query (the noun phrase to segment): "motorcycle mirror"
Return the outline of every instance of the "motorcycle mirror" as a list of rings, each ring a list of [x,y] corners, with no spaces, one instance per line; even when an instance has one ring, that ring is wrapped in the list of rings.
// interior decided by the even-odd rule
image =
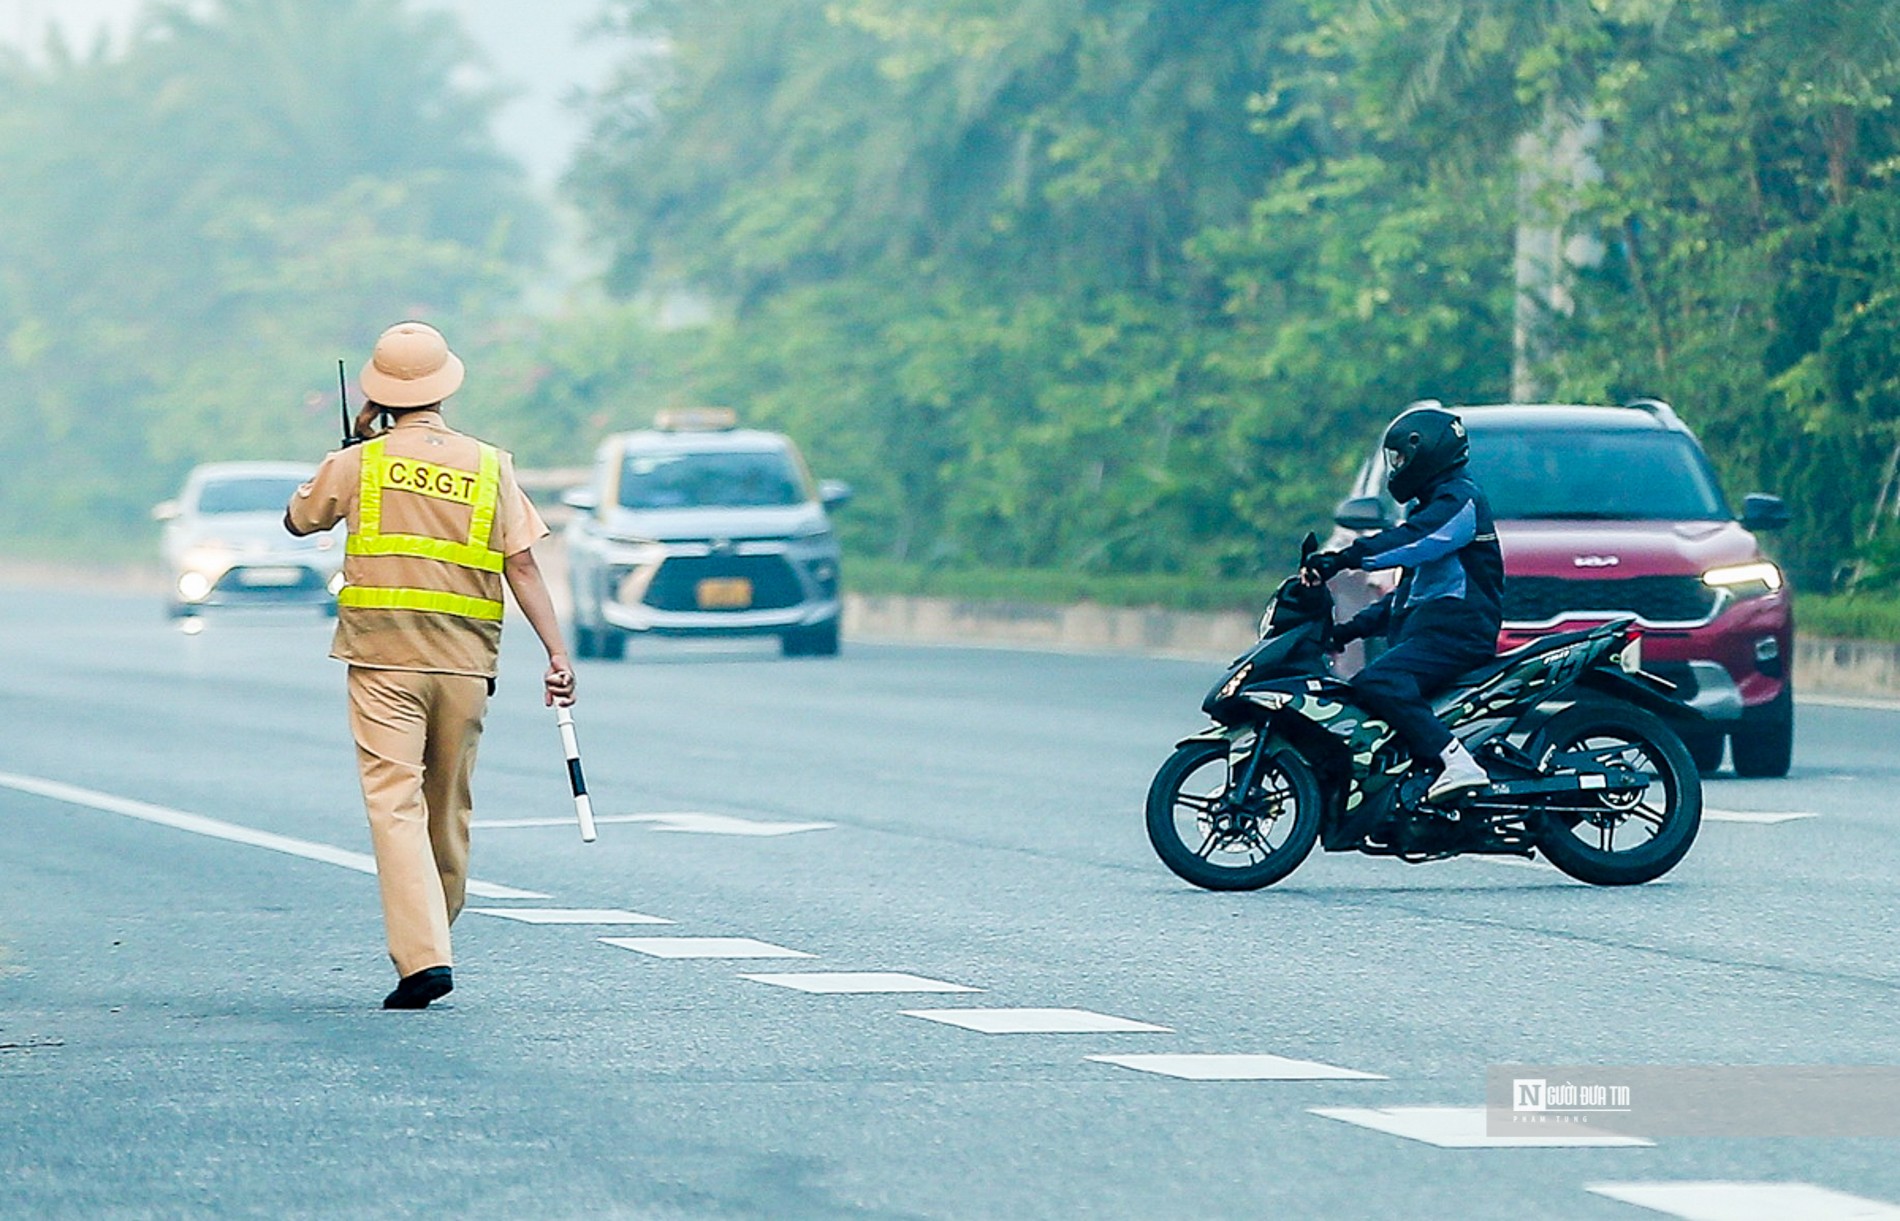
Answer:
[[[1309,531],[1302,541],[1300,552],[1300,558],[1302,566],[1319,548],[1317,537],[1314,532]]]
[[[1376,496],[1353,497],[1340,502],[1335,510],[1334,520],[1340,527],[1357,532],[1370,532],[1385,529],[1392,523],[1383,501]]]

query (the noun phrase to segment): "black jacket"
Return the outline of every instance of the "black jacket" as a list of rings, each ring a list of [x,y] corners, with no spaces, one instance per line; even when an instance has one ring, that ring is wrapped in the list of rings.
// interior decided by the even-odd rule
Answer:
[[[1375,571],[1397,567],[1404,569],[1398,587],[1342,626],[1341,639],[1355,639],[1383,633],[1397,639],[1415,619],[1415,630],[1426,627],[1485,641],[1493,649],[1502,620],[1503,560],[1488,502],[1463,463],[1447,472],[1413,502],[1405,520],[1397,526],[1356,541],[1343,552],[1346,566]]]

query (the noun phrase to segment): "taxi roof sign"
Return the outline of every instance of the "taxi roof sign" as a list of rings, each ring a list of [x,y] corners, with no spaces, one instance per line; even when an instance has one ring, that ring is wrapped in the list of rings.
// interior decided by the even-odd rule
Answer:
[[[737,412],[730,408],[718,407],[692,407],[688,408],[668,408],[659,410],[654,417],[654,427],[659,431],[676,432],[725,431],[735,429],[738,423]]]

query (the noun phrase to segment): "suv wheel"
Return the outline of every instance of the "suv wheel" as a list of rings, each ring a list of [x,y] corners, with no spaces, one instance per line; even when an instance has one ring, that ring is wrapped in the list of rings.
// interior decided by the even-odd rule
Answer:
[[[839,623],[834,619],[814,626],[787,631],[781,637],[781,653],[787,657],[818,656],[836,656],[840,650]]]
[[[1694,730],[1683,730],[1679,733],[1699,772],[1705,776],[1720,770],[1728,737],[1720,731]]]
[[[1785,686],[1781,695],[1749,716],[1731,734],[1732,763],[1738,776],[1750,778],[1777,778],[1786,776],[1791,766],[1794,727],[1792,688]]]
[[[596,630],[583,624],[576,623],[573,628],[575,655],[581,659],[592,659],[599,656],[599,637]]]
[[[627,634],[611,626],[604,626],[596,630],[597,654],[602,659],[616,661],[621,660],[625,653]]]

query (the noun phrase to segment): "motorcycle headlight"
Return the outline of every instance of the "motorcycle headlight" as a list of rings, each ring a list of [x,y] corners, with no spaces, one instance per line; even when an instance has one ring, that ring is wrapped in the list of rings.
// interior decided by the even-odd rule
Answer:
[[[1715,568],[1702,573],[1702,581],[1710,587],[1727,592],[1737,598],[1762,596],[1780,590],[1784,582],[1783,574],[1777,566],[1767,560]]]

